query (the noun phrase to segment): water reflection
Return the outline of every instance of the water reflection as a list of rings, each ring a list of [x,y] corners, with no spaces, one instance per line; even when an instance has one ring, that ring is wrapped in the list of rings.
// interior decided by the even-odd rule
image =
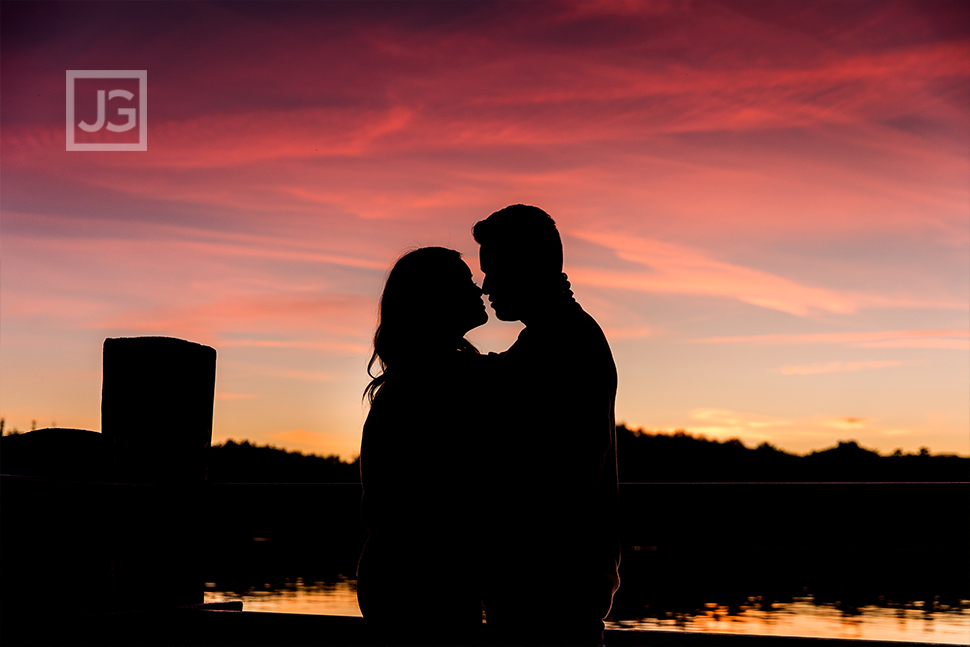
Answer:
[[[245,611],[352,616],[362,616],[357,604],[356,589],[356,580],[340,577],[337,581],[317,582],[310,581],[306,582],[300,577],[280,583],[265,583],[261,586],[254,586],[241,590],[224,590],[218,583],[210,582],[206,583],[204,602],[229,601],[243,601]]]
[[[963,599],[958,607],[939,608],[916,603],[902,607],[883,607],[872,605],[843,610],[833,603],[821,603],[810,597],[796,597],[790,602],[758,603],[732,608],[725,605],[709,604],[695,614],[670,614],[664,617],[634,619],[614,619],[606,624],[609,628],[698,631],[705,632],[798,636],[875,640],[920,641],[959,644],[967,644],[970,633],[970,601]]]
[[[951,511],[967,508],[969,491],[964,485],[818,486],[735,486],[716,490],[703,486],[622,486],[624,540],[620,590],[615,598],[610,627],[738,633],[903,640],[970,644],[970,588],[967,583],[969,522]],[[361,549],[359,486],[297,485],[212,486],[206,543],[220,548],[207,557],[204,575],[212,585],[207,590],[205,600],[242,600],[246,610],[359,616],[353,579]],[[556,618],[535,618],[536,623],[555,622]],[[910,510],[919,511],[919,523],[914,523]]]
[[[961,600],[959,606],[943,607],[918,602],[896,607],[871,605],[841,610],[836,604],[817,602],[813,597],[796,597],[790,602],[763,602],[752,599],[750,604],[733,607],[711,603],[694,613],[670,613],[657,617],[633,618],[612,618],[606,623],[609,629],[675,630],[723,633],[934,642],[967,645],[970,632],[970,600]],[[246,611],[361,616],[356,600],[356,580],[340,577],[337,581],[313,582],[298,578],[278,584],[267,583],[244,590],[225,590],[216,583],[206,583],[205,601],[242,600]]]

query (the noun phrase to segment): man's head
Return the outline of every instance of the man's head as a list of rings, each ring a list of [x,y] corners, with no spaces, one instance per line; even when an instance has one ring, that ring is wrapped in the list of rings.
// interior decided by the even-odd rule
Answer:
[[[473,227],[473,236],[480,245],[480,264],[485,277],[482,287],[499,319],[506,321],[514,321],[526,318],[539,306],[561,292],[563,257],[561,238],[553,220],[547,213],[537,207],[518,204],[509,206],[494,213]]]

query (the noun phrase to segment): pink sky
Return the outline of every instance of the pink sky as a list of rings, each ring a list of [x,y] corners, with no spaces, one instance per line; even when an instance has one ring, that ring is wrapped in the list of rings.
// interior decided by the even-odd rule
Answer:
[[[850,2],[152,3],[4,3],[0,8],[0,209],[0,413],[11,427],[58,425],[100,429],[100,348],[105,336],[170,335],[209,344],[219,351],[214,435],[350,457],[359,444],[366,361],[384,274],[397,256],[416,245],[446,245],[461,251],[480,280],[471,225],[500,207],[519,202],[540,205],[558,221],[577,299],[607,330],[620,374],[617,419],[639,428],[686,430],[806,453],[850,438],[882,451],[970,452],[970,12],[964,2],[880,2]],[[148,152],[66,152],[65,147],[65,70],[140,69],[148,70]],[[470,336],[483,349],[504,350],[520,328],[493,320]]]

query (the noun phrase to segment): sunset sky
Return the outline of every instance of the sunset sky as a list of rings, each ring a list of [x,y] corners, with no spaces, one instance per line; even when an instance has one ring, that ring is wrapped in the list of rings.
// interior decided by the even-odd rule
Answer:
[[[567,272],[578,300],[607,332],[619,370],[617,420],[634,427],[732,437],[802,453],[852,439],[871,449],[970,453],[970,4],[958,1],[716,2],[537,2],[11,3],[0,4],[0,413],[9,428],[52,425],[100,430],[101,347],[105,337],[166,334],[214,346],[218,355],[213,441],[233,438],[350,458],[357,451],[366,410],[361,399],[382,281],[393,260],[410,248],[434,244],[458,249],[481,281],[472,224],[510,203],[535,204],[554,216],[563,235]],[[147,70],[148,151],[65,151],[66,70]],[[505,350],[521,326],[491,320],[469,336],[482,350]],[[91,93],[77,110],[95,112]]]

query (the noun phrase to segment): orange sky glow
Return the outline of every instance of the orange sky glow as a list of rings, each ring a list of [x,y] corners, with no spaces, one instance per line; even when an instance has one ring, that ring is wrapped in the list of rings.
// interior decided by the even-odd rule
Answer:
[[[0,411],[9,428],[51,425],[100,429],[101,345],[106,336],[169,335],[212,345],[218,353],[214,440],[241,439],[349,458],[357,452],[365,409],[361,398],[383,276],[397,257],[410,248],[437,244],[458,249],[481,280],[471,225],[508,203],[536,204],[554,216],[563,235],[567,271],[578,300],[607,330],[619,372],[617,421],[656,430],[680,429],[803,453],[850,439],[887,453],[896,448],[970,454],[970,9],[965,2],[551,1],[528,2],[3,3],[0,8]],[[65,151],[65,71],[148,70],[148,150],[144,152]],[[469,336],[482,350],[505,350],[521,328],[492,318]]]

